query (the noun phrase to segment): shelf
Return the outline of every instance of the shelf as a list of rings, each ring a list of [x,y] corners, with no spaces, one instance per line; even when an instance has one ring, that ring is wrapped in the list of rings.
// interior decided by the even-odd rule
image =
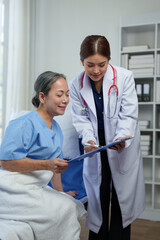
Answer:
[[[144,76],[141,77],[140,75],[139,77],[135,77],[133,78],[137,81],[138,80],[149,79],[147,80],[153,79],[151,81],[155,80],[154,79],[154,76],[148,76],[142,77]]]
[[[160,186],[160,182],[159,181],[155,181],[154,184],[155,185]]]
[[[145,158],[144,156],[143,161],[144,175],[145,183],[151,183],[152,181],[152,176],[153,178],[152,173],[152,158]]]
[[[142,105],[151,105],[152,107],[153,103],[154,102],[140,102],[137,104]]]
[[[125,51],[121,51],[121,54],[127,54],[132,55],[135,54],[133,55],[146,54],[147,55],[149,53],[153,53],[154,55],[155,49],[147,49],[145,50],[139,50],[133,51],[135,50]]]
[[[142,153],[143,158],[149,157],[150,158],[154,156],[152,155],[144,154]]]
[[[156,159],[155,160],[155,182],[159,182],[160,184],[160,158]]]
[[[149,208],[153,207],[152,206],[152,184],[145,184],[146,199],[146,204],[148,207]]]
[[[153,132],[153,128],[144,128],[140,127],[140,131],[141,133],[144,132],[148,132],[152,133]]]
[[[153,105],[150,103],[142,102],[144,103],[139,104],[139,117],[138,115],[139,121],[143,121],[147,119],[150,123],[149,126],[149,128],[151,128],[152,130],[153,126]],[[150,129],[145,129],[145,130],[149,130]]]
[[[159,155],[160,157],[160,132],[156,132],[156,145],[155,143],[156,147],[156,152],[155,150],[156,155]]]
[[[155,48],[154,43],[155,45],[155,24],[153,24],[149,25],[136,26],[128,27],[123,27],[122,30],[122,48],[125,46],[134,46],[143,45],[141,46],[147,45],[150,49]]]
[[[160,185],[155,185],[155,191],[154,200],[155,198],[154,203],[154,208],[156,209],[160,209]]]
[[[139,17],[124,17],[121,21],[121,37],[120,52],[121,66],[132,71],[134,77],[138,100],[139,114],[139,122],[141,138],[141,149],[143,161],[144,176],[146,195],[146,208],[142,215],[142,218],[160,221],[160,13],[154,14],[150,13]]]
[[[153,181],[152,183],[152,180],[148,179],[145,179],[144,183],[145,181],[145,184],[152,185]]]
[[[158,105],[157,103],[156,108],[156,118],[155,116],[156,124],[155,122],[156,129],[160,129],[160,104]]]
[[[157,38],[158,36],[157,43],[157,47],[160,52],[160,24],[158,24],[158,31]]]

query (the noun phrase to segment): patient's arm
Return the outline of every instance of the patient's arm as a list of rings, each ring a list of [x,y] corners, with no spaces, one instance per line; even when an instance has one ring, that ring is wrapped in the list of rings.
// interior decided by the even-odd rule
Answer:
[[[54,174],[51,180],[52,186],[55,190],[59,191],[64,192],[61,180],[61,174]],[[78,193],[74,191],[69,191],[65,193],[69,195],[71,195],[69,196],[75,197],[79,194]]]
[[[27,158],[24,158],[16,160],[1,160],[1,165],[3,169],[14,172],[22,172],[20,173],[30,172],[38,170],[49,170],[54,172],[54,174],[51,180],[52,185],[54,189],[58,190],[63,192],[63,189],[61,181],[61,174],[58,174],[65,171],[68,165],[65,160],[57,158],[48,160],[38,160],[32,159],[25,157]],[[66,192],[66,193],[74,197],[79,194],[73,191]]]
[[[63,189],[61,179],[61,174],[57,174],[55,173],[52,178],[51,181],[53,189],[57,190],[58,191],[62,191],[63,193]]]
[[[46,160],[31,159],[26,157],[26,158],[19,159],[15,160],[1,160],[1,167],[9,171],[16,172],[29,172],[39,170],[48,170],[52,171],[56,173],[60,173],[65,171],[68,165],[68,164],[65,160],[58,158],[57,158]]]

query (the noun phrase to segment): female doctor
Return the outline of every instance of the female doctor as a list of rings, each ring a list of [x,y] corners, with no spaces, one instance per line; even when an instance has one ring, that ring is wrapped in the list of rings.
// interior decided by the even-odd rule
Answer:
[[[64,75],[48,71],[41,74],[37,79],[35,83],[35,96],[32,102],[37,109],[11,121],[5,133],[0,150],[0,157],[2,168],[0,168],[0,218],[1,224],[9,223],[7,227],[16,232],[17,237],[12,236],[12,238],[1,236],[3,229],[0,229],[0,239],[11,239],[32,240],[25,231],[26,228],[31,230],[34,240],[78,240],[80,233],[80,225],[78,220],[85,215],[85,212],[83,204],[64,193],[61,182],[61,177],[60,173],[65,171],[69,163],[63,160],[62,147],[63,138],[61,130],[58,124],[54,119],[54,116],[63,115],[68,104],[69,100],[69,89]],[[24,232],[17,232],[20,225],[24,226]],[[48,186],[50,179],[54,189]],[[18,227],[16,229],[14,225]]]
[[[85,71],[81,73],[71,82],[69,86],[72,103],[72,109],[73,123],[80,137],[84,146],[84,150],[88,152],[96,149],[94,145],[105,145],[117,140],[131,136],[134,138],[103,151],[84,160],[84,168],[83,173],[86,190],[88,198],[88,214],[86,222],[86,226],[90,229],[89,236],[89,240],[116,240],[130,240],[130,224],[141,214],[145,207],[145,195],[142,162],[140,148],[140,134],[138,126],[138,107],[134,81],[133,76],[131,71],[115,66],[109,65],[110,55],[110,48],[109,43],[104,36],[92,35],[85,38],[81,44],[80,57]],[[111,216],[109,221],[109,211],[111,201]]]

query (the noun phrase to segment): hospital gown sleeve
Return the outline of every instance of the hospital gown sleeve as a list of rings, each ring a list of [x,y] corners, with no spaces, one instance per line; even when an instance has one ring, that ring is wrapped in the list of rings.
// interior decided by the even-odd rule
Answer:
[[[0,160],[14,160],[24,158],[27,156],[27,152],[30,147],[35,140],[36,138],[36,133],[33,129],[32,123],[28,121],[21,120],[15,119],[10,122],[6,130],[0,149]]]

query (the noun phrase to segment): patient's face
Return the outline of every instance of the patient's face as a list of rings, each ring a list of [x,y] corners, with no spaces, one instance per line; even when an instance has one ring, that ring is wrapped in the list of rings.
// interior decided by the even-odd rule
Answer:
[[[47,96],[44,97],[45,104],[46,110],[52,114],[54,116],[63,115],[69,102],[69,90],[68,85],[65,79],[63,78],[59,78],[56,82],[52,84],[51,88]]]

